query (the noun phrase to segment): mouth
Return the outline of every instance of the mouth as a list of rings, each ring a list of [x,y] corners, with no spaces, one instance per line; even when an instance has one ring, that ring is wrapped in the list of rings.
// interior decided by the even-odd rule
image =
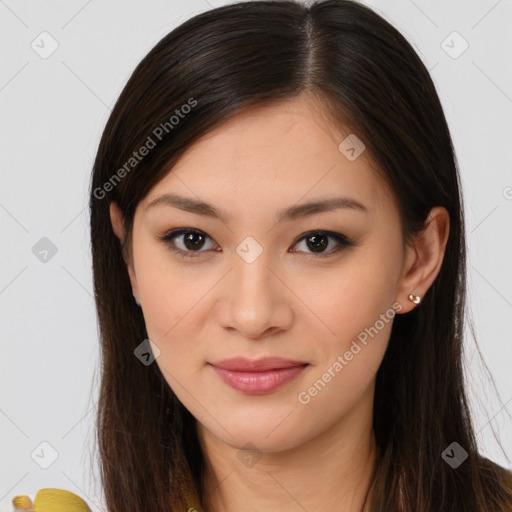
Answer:
[[[272,357],[263,358],[258,360],[250,360],[242,357],[238,357],[209,364],[224,383],[237,390],[249,394],[262,394],[271,392],[277,389],[298,377],[305,369],[309,364],[304,362],[296,361],[282,358]]]

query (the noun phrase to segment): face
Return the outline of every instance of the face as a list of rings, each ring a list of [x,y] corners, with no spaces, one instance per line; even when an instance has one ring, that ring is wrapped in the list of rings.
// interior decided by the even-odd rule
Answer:
[[[312,103],[301,97],[288,102],[239,115],[197,142],[139,204],[134,218],[130,272],[134,295],[140,300],[149,338],[160,351],[156,362],[174,393],[198,421],[199,427],[221,442],[240,449],[249,441],[262,451],[280,451],[298,446],[338,425],[359,407],[371,408],[375,376],[386,349],[394,315],[402,309],[398,287],[405,258],[397,207],[384,182],[378,178],[365,151],[356,158],[338,146],[349,135],[328,126]],[[290,369],[253,373],[216,370],[212,363],[236,357],[252,360],[275,356],[303,364]],[[307,203],[342,198],[349,200],[332,209],[300,209]],[[192,212],[185,202],[180,205],[165,195],[172,195],[212,205]],[[219,211],[219,217],[205,214]]]

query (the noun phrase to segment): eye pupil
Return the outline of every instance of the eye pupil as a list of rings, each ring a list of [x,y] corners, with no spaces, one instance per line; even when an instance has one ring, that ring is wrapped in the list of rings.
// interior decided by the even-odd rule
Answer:
[[[219,247],[208,251],[201,250],[205,244],[206,239],[210,238],[208,235],[201,231],[190,229],[174,229],[163,236],[159,237],[173,251],[184,257],[200,256],[204,252],[222,252]],[[305,253],[311,252],[319,257],[332,255],[346,248],[352,247],[354,243],[349,241],[344,235],[321,230],[319,231],[312,231],[303,235],[294,245],[304,242],[307,246],[307,250],[298,252]],[[326,249],[329,244],[329,239],[336,240],[335,248],[328,251]],[[175,239],[179,243],[176,245]],[[179,247],[182,244],[183,248]]]
[[[189,233],[184,239],[184,243],[187,248],[192,249],[196,249],[201,248],[204,243],[204,238],[201,234],[197,233]],[[198,243],[197,241],[193,243],[194,237],[199,237],[197,238],[203,239]],[[190,241],[192,244],[190,247],[188,244]]]
[[[307,238],[308,247],[314,251],[314,252],[321,252],[321,250],[327,247],[328,243],[327,238],[329,238],[325,235],[314,235]],[[310,247],[309,242],[313,240],[317,240],[314,242],[312,247]],[[317,249],[321,249],[318,251],[317,250]]]

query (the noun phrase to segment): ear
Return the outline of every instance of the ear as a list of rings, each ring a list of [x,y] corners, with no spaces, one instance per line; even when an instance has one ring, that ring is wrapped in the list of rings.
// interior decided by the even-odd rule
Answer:
[[[110,217],[113,230],[116,236],[119,240],[122,248],[125,238],[124,219],[123,214],[117,203],[113,201],[110,205]],[[140,302],[139,293],[136,276],[133,263],[133,250],[128,251],[132,255],[128,258],[123,251],[123,256],[127,265],[127,268],[132,288],[132,292],[136,300]]]
[[[449,215],[445,207],[433,207],[430,212],[425,222],[426,226],[424,232],[419,235],[412,244],[407,247],[402,276],[399,281],[397,292],[397,300],[403,307],[400,313],[406,313],[414,308],[415,304],[408,299],[409,294],[417,295],[423,298],[439,273],[443,260],[449,233]]]

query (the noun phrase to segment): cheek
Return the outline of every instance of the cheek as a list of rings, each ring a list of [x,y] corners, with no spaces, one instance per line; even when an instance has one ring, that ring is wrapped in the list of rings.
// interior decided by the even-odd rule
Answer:
[[[350,401],[364,391],[375,375],[380,365],[385,352],[397,310],[393,308],[395,296],[395,270],[393,266],[393,254],[382,257],[375,251],[369,250],[360,254],[337,272],[333,272],[323,288],[324,294],[315,291],[305,300],[322,320],[322,332],[328,334],[321,337],[322,342],[315,347],[315,355],[318,363],[310,380],[312,385],[318,379],[317,391],[323,390],[322,386],[329,387],[331,391],[324,394],[326,399],[332,392],[346,401]],[[317,390],[311,389],[313,395]]]
[[[140,293],[146,325],[159,338],[164,338],[172,335],[177,324],[185,317],[187,313],[206,291],[202,289],[207,286],[204,280],[195,279],[192,273],[183,269],[175,255],[165,248],[164,244],[156,242],[147,235],[139,238],[134,253],[137,284]]]
[[[393,310],[392,306],[395,298],[395,272],[390,261],[371,254],[368,250],[368,254],[361,254],[336,271],[331,271],[325,280],[323,288],[317,280],[314,291],[310,292],[304,300],[321,319],[329,331],[328,339],[341,344],[348,342],[362,332],[378,323],[379,331],[383,328],[382,322],[378,322],[382,315],[393,316]]]
[[[324,337],[315,350],[317,364],[312,367],[310,374],[298,391],[296,398],[310,417],[322,417],[322,424],[329,424],[350,411],[369,392],[386,351],[394,317],[396,313],[392,306],[373,296],[359,305],[348,302],[343,304],[337,303],[342,307],[337,318],[333,316],[331,323],[337,335],[330,338],[335,341],[329,342]]]

